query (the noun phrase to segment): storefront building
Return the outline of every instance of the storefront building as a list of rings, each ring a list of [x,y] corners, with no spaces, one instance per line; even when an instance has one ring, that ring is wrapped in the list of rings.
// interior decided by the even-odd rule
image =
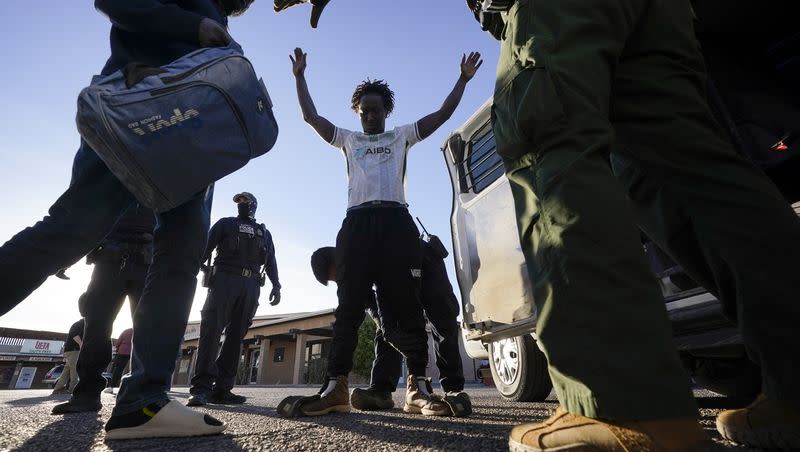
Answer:
[[[334,308],[320,311],[256,317],[242,343],[236,384],[243,385],[253,384],[264,385],[289,385],[320,384],[324,380],[327,363],[327,359],[333,335]],[[199,320],[188,323],[172,384],[188,384],[193,374],[196,363],[196,353],[199,336]],[[469,383],[477,382],[476,371],[478,364],[467,356],[462,344],[461,348],[465,379]],[[429,336],[429,358],[428,375],[436,380],[438,376],[433,349],[433,339]],[[350,384],[369,383],[362,377],[351,373]]]
[[[37,389],[48,388],[49,384],[44,381],[45,376],[49,370],[63,362],[63,349],[67,334],[55,332],[24,330],[8,328],[0,328],[0,389]]]

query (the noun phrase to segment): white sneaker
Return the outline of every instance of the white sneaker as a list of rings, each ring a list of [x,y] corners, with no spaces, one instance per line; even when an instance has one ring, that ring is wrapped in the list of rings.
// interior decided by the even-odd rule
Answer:
[[[111,394],[115,393],[114,392],[112,387],[109,387],[105,389],[104,388],[103,393]]]
[[[208,415],[191,410],[175,400],[171,400],[148,421],[135,427],[123,427],[106,430],[105,438],[108,440],[166,437],[186,437],[218,434],[226,429],[226,424]]]

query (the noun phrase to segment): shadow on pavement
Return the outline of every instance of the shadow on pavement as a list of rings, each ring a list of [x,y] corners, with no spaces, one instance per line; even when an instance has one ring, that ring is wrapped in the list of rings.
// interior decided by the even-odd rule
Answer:
[[[98,418],[98,413],[80,413],[61,417],[39,430],[16,450],[23,451],[41,451],[90,450],[95,442],[95,438],[102,428],[104,423]]]
[[[51,402],[55,404],[60,403],[67,402],[70,398],[70,394],[65,394],[63,395],[51,396],[37,397],[25,398],[10,400],[5,401],[4,404],[12,406],[19,406],[17,407],[26,406],[39,405],[47,402]]]
[[[189,437],[185,438],[159,438],[135,440],[125,440],[105,441],[104,445],[109,449],[116,452],[129,451],[161,450],[176,451],[202,450],[203,451],[245,451],[246,449],[236,443],[233,436],[228,434],[223,433],[218,435]]]

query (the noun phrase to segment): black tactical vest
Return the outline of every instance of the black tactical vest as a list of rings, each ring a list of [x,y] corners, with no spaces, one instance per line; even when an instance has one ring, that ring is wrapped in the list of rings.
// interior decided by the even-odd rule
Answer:
[[[236,218],[225,231],[217,252],[216,264],[250,268],[254,271],[258,271],[265,261],[267,249],[264,226],[249,219]]]

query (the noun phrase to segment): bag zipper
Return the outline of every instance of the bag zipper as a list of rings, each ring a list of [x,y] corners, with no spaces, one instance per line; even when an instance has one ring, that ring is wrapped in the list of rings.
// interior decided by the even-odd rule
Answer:
[[[252,64],[246,58],[241,55],[228,55],[211,60],[199,65],[184,72],[176,75],[160,77],[160,80],[165,84],[171,84],[182,80],[209,66],[230,58],[240,58],[246,61],[252,68]]]

